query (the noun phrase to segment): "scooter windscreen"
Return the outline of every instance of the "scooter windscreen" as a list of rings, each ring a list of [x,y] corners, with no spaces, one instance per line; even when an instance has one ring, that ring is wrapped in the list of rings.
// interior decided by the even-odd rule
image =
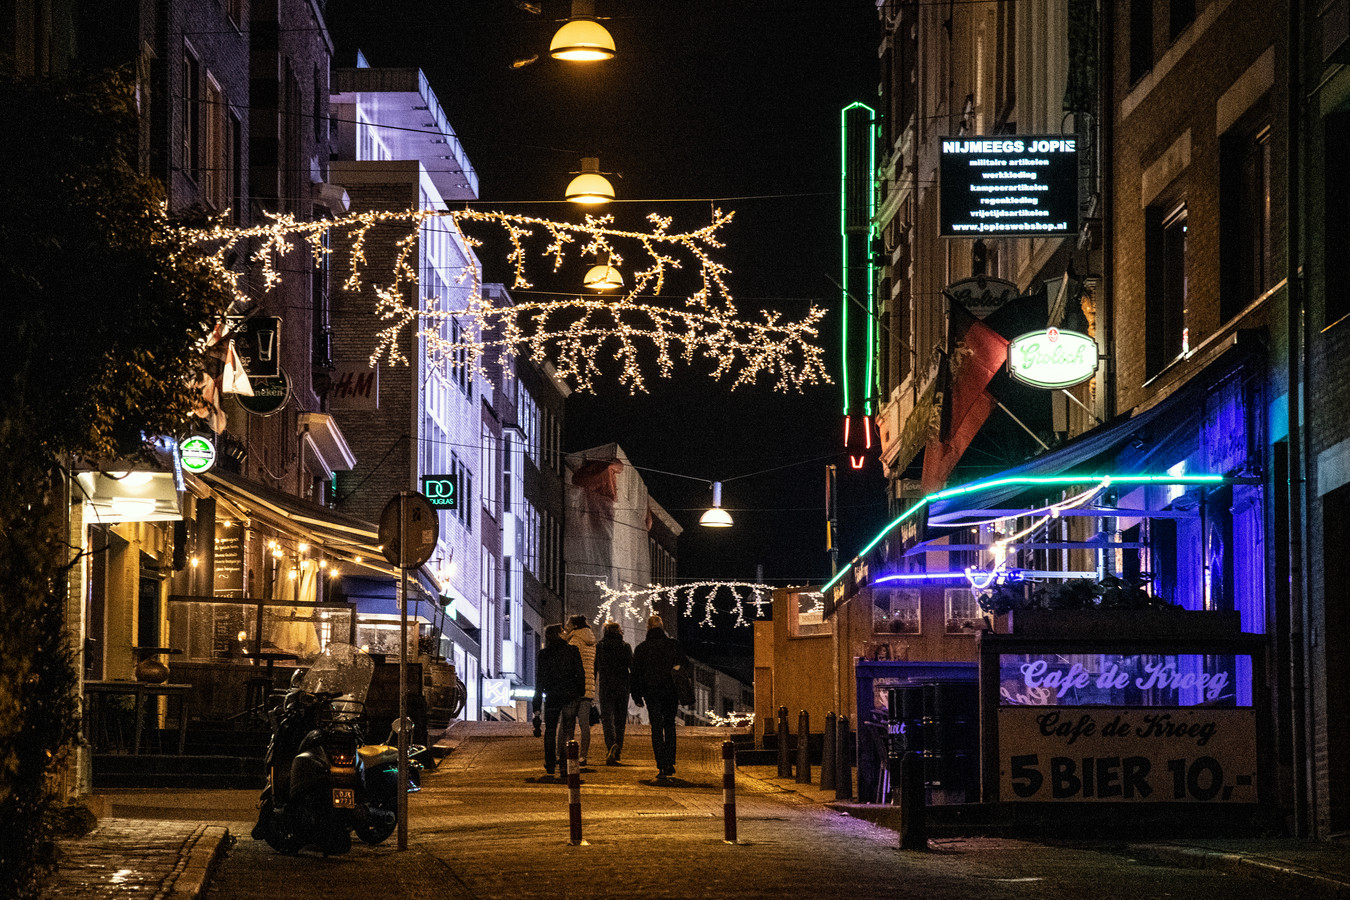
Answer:
[[[332,693],[363,705],[373,676],[374,663],[370,656],[349,644],[332,642],[328,644],[305,673],[299,685],[300,689],[312,693]]]

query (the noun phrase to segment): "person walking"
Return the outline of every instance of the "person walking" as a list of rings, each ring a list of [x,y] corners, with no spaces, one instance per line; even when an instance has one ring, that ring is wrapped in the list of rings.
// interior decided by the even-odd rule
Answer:
[[[587,762],[593,721],[592,708],[596,694],[595,664],[596,650],[596,637],[584,615],[574,615],[568,620],[564,633],[565,640],[579,651],[582,659],[586,683],[577,711],[577,722],[580,728],[580,763],[585,766]],[[572,734],[569,728],[568,740]]]
[[[603,735],[607,750],[606,765],[619,765],[626,728],[631,681],[630,677],[633,657],[632,647],[623,639],[622,627],[612,620],[605,623],[602,637],[595,649],[596,698],[598,702]]]
[[[661,615],[654,614],[649,617],[647,637],[634,649],[631,678],[631,693],[636,704],[641,708],[646,703],[651,729],[652,743],[658,769],[658,781],[674,776],[676,752],[675,720],[678,702],[675,672],[688,661],[680,644],[665,633]]]
[[[566,760],[566,743],[570,738],[575,724],[580,699],[585,690],[586,676],[580,652],[565,640],[562,624],[551,624],[545,628],[545,643],[537,655],[536,676],[536,689],[533,701],[533,713],[537,720],[542,704],[544,716],[543,740],[545,769],[550,776],[554,774],[558,759]]]

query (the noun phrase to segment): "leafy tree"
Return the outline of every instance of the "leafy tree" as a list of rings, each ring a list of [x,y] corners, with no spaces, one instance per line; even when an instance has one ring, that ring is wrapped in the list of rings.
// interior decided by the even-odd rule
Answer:
[[[0,196],[0,478],[0,707],[0,897],[34,897],[38,878],[53,859],[44,817],[54,795],[50,780],[76,733],[75,662],[64,610],[68,602],[67,574],[78,561],[68,536],[69,471],[72,460],[103,461],[145,453],[149,437],[183,432],[194,399],[190,383],[201,368],[202,341],[230,298],[202,263],[182,252],[168,220],[161,186],[137,171],[138,123],[135,96],[124,76],[59,80],[7,79],[0,87]]]

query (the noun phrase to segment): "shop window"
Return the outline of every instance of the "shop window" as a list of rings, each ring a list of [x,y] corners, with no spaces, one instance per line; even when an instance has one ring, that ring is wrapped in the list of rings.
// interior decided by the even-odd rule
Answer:
[[[1153,377],[1190,350],[1190,338],[1187,319],[1188,293],[1188,278],[1186,262],[1187,242],[1187,211],[1184,203],[1168,207],[1151,207],[1146,211],[1145,258],[1146,376]]]
[[[974,634],[979,631],[981,620],[975,594],[972,590],[960,588],[945,589],[945,633],[950,634]]]
[[[1220,310],[1222,319],[1229,320],[1273,285],[1271,218],[1271,131],[1267,120],[1257,126],[1233,129],[1221,139],[1220,181],[1220,261],[1221,285]]]
[[[921,592],[916,589],[896,589],[894,590],[875,590],[873,596],[873,633],[878,634],[919,634],[921,630]]]

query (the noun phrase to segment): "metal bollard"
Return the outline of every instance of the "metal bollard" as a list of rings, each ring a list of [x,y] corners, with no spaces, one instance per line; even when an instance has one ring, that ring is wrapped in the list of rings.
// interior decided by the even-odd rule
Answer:
[[[926,823],[926,805],[923,755],[916,751],[907,751],[902,757],[900,767],[900,784],[896,791],[900,798],[900,849],[915,850],[926,850],[928,846]]]
[[[789,737],[787,717],[788,711],[786,706],[780,706],[778,713],[777,749],[778,765],[778,777],[787,778],[792,776],[792,767],[789,752]]]
[[[580,785],[579,742],[572,740],[566,744],[567,760],[567,773],[569,802],[570,842],[574,846],[583,844],[581,814]]]
[[[734,745],[730,740],[722,743],[722,756],[724,764],[723,780],[724,808],[724,843],[737,844],[737,831],[735,789],[735,752]]]
[[[837,769],[835,793],[836,799],[852,799],[853,795],[852,778],[852,757],[850,753],[850,722],[848,716],[841,715],[838,719],[837,726],[837,746],[836,759]]]
[[[836,714],[832,711],[827,713],[825,718],[820,780],[820,790],[825,791],[835,790],[836,780],[836,743],[837,739],[836,722]]]
[[[797,747],[797,759],[796,784],[811,784],[811,768],[809,754],[809,739],[810,735],[808,711],[803,710],[799,713]]]

